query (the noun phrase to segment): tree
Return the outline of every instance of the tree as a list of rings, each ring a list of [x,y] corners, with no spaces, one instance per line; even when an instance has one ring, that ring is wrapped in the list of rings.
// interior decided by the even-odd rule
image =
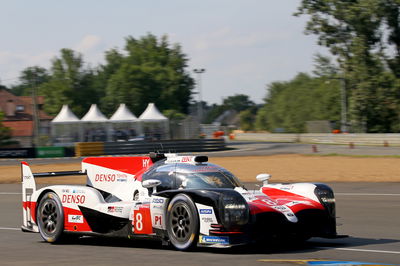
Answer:
[[[365,128],[367,132],[393,132],[400,122],[400,95],[394,91],[394,87],[400,77],[400,0],[356,0],[352,1],[342,0],[302,0],[297,15],[308,15],[309,19],[306,26],[306,33],[318,35],[319,44],[328,47],[330,51],[337,59],[340,69],[340,76],[346,80],[346,87],[349,98],[349,107],[351,119],[353,123]]]
[[[48,72],[45,68],[38,66],[31,66],[33,67],[28,67],[23,70],[20,75],[19,79],[19,83],[17,86],[13,86],[12,89],[13,93],[18,96],[24,95],[29,97],[32,93],[32,89],[35,85],[37,87],[44,83],[48,82],[50,77]]]
[[[254,102],[250,100],[248,95],[240,94],[236,94],[232,96],[230,96],[228,97],[223,100],[223,104],[222,104],[225,108],[227,110],[234,110],[238,112],[240,112],[246,110],[255,106],[255,104]]]
[[[208,110],[206,115],[205,122],[206,123],[211,123],[215,121],[218,117],[226,111],[229,110],[233,110],[239,113],[246,110],[251,109],[251,113],[255,113],[256,106],[254,102],[250,100],[249,96],[248,95],[240,94],[235,94],[235,95],[224,98],[222,104],[218,105],[219,104],[214,104],[208,107],[208,106],[203,107],[203,109],[207,109]]]
[[[252,111],[251,109],[247,109],[242,111],[239,113],[240,124],[240,128],[245,131],[253,130],[254,129],[255,115]]]
[[[115,51],[111,54],[116,67],[111,68],[115,71],[111,76],[106,88],[106,95],[101,104],[108,110],[115,109],[118,103],[124,102],[137,114],[142,113],[149,102],[154,102],[160,110],[173,109],[182,113],[188,113],[188,109],[194,84],[194,81],[186,70],[188,60],[181,50],[179,45],[170,45],[166,36],[161,37],[159,41],[156,36],[149,34],[137,40],[131,36],[126,39],[125,49],[128,54],[123,58]]]
[[[9,145],[17,143],[10,138],[12,138],[11,133],[11,129],[7,127],[5,127],[2,123],[4,115],[1,111],[0,114],[0,147]]]
[[[52,60],[51,72],[49,81],[39,86],[39,94],[47,96],[44,108],[47,113],[54,115],[58,113],[63,104],[70,104],[72,111],[79,115],[83,115],[89,108],[92,103],[98,103],[101,95],[97,92],[93,86],[93,82],[94,76],[92,70],[84,68],[84,62],[81,55],[70,49],[61,49],[60,53],[60,57],[57,57]]]
[[[273,82],[268,87],[268,94],[265,99],[265,105],[257,111],[256,126],[258,130],[281,131],[295,133],[305,132],[305,122],[312,120],[339,120],[340,114],[340,86],[337,80],[330,80],[324,77],[312,77],[303,73],[299,73],[293,80],[286,82]]]

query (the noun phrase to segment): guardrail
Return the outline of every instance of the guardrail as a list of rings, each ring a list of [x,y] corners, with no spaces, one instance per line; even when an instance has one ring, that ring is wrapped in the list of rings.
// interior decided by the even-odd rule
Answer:
[[[104,154],[112,155],[125,154],[140,154],[152,152],[156,151],[165,152],[192,152],[209,151],[213,151],[224,150],[226,147],[224,139],[191,139],[187,140],[171,140],[149,141],[142,141],[120,142],[104,142]]]
[[[105,142],[83,142],[75,143],[75,147],[48,147],[26,148],[16,148],[0,149],[0,158],[42,158],[71,156],[75,156],[79,157],[84,156],[112,155],[133,154],[143,154],[156,151],[163,152],[190,152],[213,151],[217,151],[226,149],[225,139],[185,139],[183,140],[171,140],[149,141]]]
[[[395,133],[381,134],[365,133],[337,134],[316,134],[312,133],[304,134],[294,134],[260,133],[239,133],[235,134],[235,140],[250,141],[280,142],[299,142],[308,143],[331,144],[347,144],[351,143],[360,145],[393,146],[400,146],[400,134]]]

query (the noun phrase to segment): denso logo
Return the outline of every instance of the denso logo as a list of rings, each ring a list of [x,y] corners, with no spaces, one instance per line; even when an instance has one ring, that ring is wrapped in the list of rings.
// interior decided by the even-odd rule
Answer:
[[[82,204],[84,203],[86,198],[85,195],[63,195],[62,198],[62,202],[65,203],[69,203]]]
[[[154,198],[152,201],[152,203],[160,203],[160,204],[164,203],[164,199],[158,198]]]
[[[212,210],[210,209],[200,209],[200,214],[212,214]]]
[[[95,181],[102,182],[114,182],[116,178],[116,175],[114,174],[96,174],[95,179]]]

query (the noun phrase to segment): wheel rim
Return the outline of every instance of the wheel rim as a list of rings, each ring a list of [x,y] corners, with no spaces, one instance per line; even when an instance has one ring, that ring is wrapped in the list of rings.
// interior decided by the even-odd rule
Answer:
[[[190,237],[192,233],[191,226],[191,215],[189,210],[187,206],[183,204],[178,204],[173,207],[171,214],[171,223],[172,231],[176,240],[180,242],[184,242],[188,240]]]
[[[55,202],[51,201],[46,201],[41,210],[41,221],[43,225],[44,226],[42,226],[46,234],[52,234],[56,231],[57,227],[58,219],[57,207]]]

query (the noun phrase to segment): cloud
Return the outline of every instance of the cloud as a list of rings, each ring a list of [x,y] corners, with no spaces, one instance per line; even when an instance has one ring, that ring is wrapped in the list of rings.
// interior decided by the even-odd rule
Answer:
[[[95,35],[88,34],[90,35],[86,35],[76,46],[75,44],[74,50],[76,50],[79,52],[84,53],[89,52],[93,50],[97,50],[101,44],[101,38]]]

